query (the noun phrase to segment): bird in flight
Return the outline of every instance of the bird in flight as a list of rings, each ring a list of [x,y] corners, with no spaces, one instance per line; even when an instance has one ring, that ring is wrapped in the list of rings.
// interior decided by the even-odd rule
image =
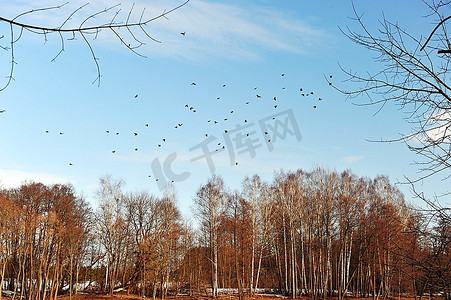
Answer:
[[[58,134],[62,135],[65,133],[61,132]]]
[[[194,86],[197,84],[194,82],[192,82],[191,85]]]
[[[261,98],[261,96],[257,94],[256,96],[257,98]]]
[[[46,132],[47,135],[49,132],[49,130],[44,131]]]
[[[137,93],[134,97],[134,98],[138,98],[138,94]]]
[[[134,136],[137,136],[139,134],[136,132],[134,132]]]
[[[186,34],[186,31],[179,33],[183,36],[187,35]]]
[[[0,110],[0,113],[2,113],[6,112],[6,110]]]

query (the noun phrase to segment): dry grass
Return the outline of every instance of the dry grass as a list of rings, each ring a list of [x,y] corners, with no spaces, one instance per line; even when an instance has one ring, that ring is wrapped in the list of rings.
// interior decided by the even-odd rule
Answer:
[[[111,296],[99,294],[79,294],[72,297],[72,299],[68,296],[63,296],[58,298],[58,300],[140,300],[144,299],[139,296],[140,295],[122,293],[118,293]],[[169,296],[164,299],[171,300],[208,300],[212,299],[211,297],[201,296],[176,296]],[[288,299],[288,297],[278,296],[257,295],[251,298],[246,296],[246,300],[279,300],[282,298]],[[231,299],[235,300],[239,299],[238,296],[232,295],[223,295],[219,296],[219,300],[226,300]],[[388,299],[379,298],[381,300],[413,300],[416,298],[400,297],[402,298],[395,297]],[[443,300],[443,297],[423,297],[423,300]],[[372,300],[372,298],[345,298],[352,300]],[[310,300],[310,297],[298,297],[299,300]],[[325,300],[337,300],[337,298],[328,298]]]

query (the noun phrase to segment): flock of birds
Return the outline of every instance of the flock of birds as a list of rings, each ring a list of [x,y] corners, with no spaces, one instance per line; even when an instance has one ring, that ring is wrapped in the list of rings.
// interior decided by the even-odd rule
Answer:
[[[230,119],[227,115],[221,119],[208,119],[206,122],[213,125],[226,122]],[[312,91],[307,92],[303,88],[299,88],[299,97],[305,97],[314,98],[315,93]],[[197,108],[193,105],[185,103],[184,108],[191,113],[197,113]],[[272,105],[273,109],[277,109],[279,107],[277,95],[272,98],[273,103]],[[105,134],[118,136],[121,133],[117,131],[111,131],[109,129],[105,130]],[[156,143],[156,147],[161,148],[167,140],[164,136],[160,141]],[[217,152],[226,149],[226,146],[219,142],[215,151]],[[254,86],[253,90],[255,94],[255,99],[262,99],[262,94],[256,92],[258,88]],[[173,127],[175,129],[180,129],[185,124],[182,122],[174,124]],[[332,85],[331,79],[333,78],[331,74],[327,79],[328,84]],[[271,142],[269,133],[266,131],[263,133],[268,137],[267,142]],[[139,131],[135,131],[131,134],[135,137],[139,136]],[[236,111],[231,109],[228,113],[229,115],[233,115]],[[116,154],[118,150],[112,149],[110,154]],[[196,82],[191,82],[190,85],[194,87],[198,85]],[[223,129],[224,134],[228,134],[230,129]],[[142,125],[145,128],[149,128],[149,122]],[[203,134],[205,138],[209,137],[209,133],[207,132]],[[140,95],[135,94],[133,99],[138,99]],[[243,104],[248,105],[252,102],[247,100]],[[139,147],[133,147],[135,152],[139,151]],[[73,166],[75,164],[72,162],[68,162],[69,166]],[[321,101],[323,100],[320,96],[315,101]],[[317,109],[317,104],[312,105],[313,109]],[[242,122],[247,123],[249,119],[243,119]],[[50,130],[45,130],[45,134],[50,134]],[[64,135],[64,131],[60,131],[58,135]],[[227,84],[223,84],[221,87],[226,88]],[[0,110],[0,113],[4,113],[6,110]],[[217,97],[216,100],[221,100],[221,97]],[[286,75],[282,72],[281,76],[283,77]],[[235,162],[235,165],[238,165],[238,162]],[[285,86],[281,89],[285,90]],[[245,135],[249,136],[249,132]],[[148,175],[149,179],[152,175]],[[158,177],[154,180],[158,181]]]
[[[221,119],[208,119],[207,123],[214,125],[228,121],[230,117],[226,116]],[[312,91],[306,92],[303,88],[299,88],[299,97],[305,97],[314,98],[314,92]],[[191,113],[196,113],[197,109],[194,105],[184,104],[184,108],[188,110]],[[273,109],[277,109],[279,106],[277,95],[271,98],[274,101],[272,105]],[[105,130],[105,134],[119,136],[121,132],[117,131],[111,131],[109,129]],[[156,147],[161,148],[167,140],[164,136],[160,141],[156,143]],[[255,94],[255,99],[260,99],[264,98],[262,94],[257,92],[257,86],[253,90]],[[227,148],[226,146],[221,144],[221,142],[217,143],[217,147],[216,152]],[[180,129],[184,125],[183,121],[172,126],[176,129]],[[326,79],[329,85],[332,86],[332,75],[329,75]],[[268,132],[265,131],[264,134],[268,137],[267,142],[271,142],[271,140]],[[135,131],[131,134],[135,137],[139,136],[139,131]],[[197,82],[191,82],[190,85],[194,87],[197,86]],[[224,134],[228,134],[230,129],[223,129]],[[110,150],[113,155],[117,153],[116,149]],[[0,109],[0,115],[7,111],[4,109]],[[209,132],[204,133],[205,138],[209,138]],[[64,135],[63,131],[56,132],[60,136]],[[143,125],[145,128],[149,128],[149,122]],[[135,94],[133,99],[138,99],[140,95]],[[230,115],[234,114],[235,110],[230,110],[229,113]],[[183,36],[186,36],[186,31],[179,33]],[[245,105],[249,105],[252,101],[245,101]],[[51,134],[50,130],[45,130],[45,134]],[[74,162],[69,162],[68,165],[70,166],[74,166]],[[246,124],[249,120],[245,119],[241,121]],[[139,147],[134,147],[135,152],[139,151]],[[317,109],[317,104],[313,104],[313,109]],[[317,101],[322,101],[323,99],[318,96]],[[221,87],[225,88],[228,86],[224,83]],[[281,76],[285,78],[285,73],[282,73]],[[217,97],[216,100],[221,100],[221,97]],[[238,162],[235,162],[235,165],[238,165]],[[285,90],[285,86],[281,89]],[[249,136],[249,132],[245,135]],[[149,179],[152,175],[148,175]],[[160,179],[156,178],[155,180],[157,181]]]

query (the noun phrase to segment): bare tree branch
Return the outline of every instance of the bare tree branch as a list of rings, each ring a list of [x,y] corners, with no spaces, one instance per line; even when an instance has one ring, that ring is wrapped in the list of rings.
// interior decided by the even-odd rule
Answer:
[[[101,72],[97,57],[91,44],[92,42],[86,36],[90,34],[94,34],[96,39],[100,32],[104,30],[112,32],[125,47],[134,53],[140,56],[145,57],[136,50],[147,43],[138,37],[137,33],[144,33],[144,37],[156,42],[160,42],[149,34],[148,30],[143,27],[150,23],[161,18],[168,18],[165,16],[171,13],[187,4],[190,0],[185,0],[184,2],[153,17],[145,18],[145,8],[142,12],[138,21],[132,21],[134,7],[134,3],[129,11],[125,22],[116,22],[120,9],[115,12],[110,22],[105,24],[98,24],[90,26],[85,25],[90,21],[100,15],[105,15],[117,8],[122,4],[118,4],[92,14],[84,18],[80,23],[78,27],[64,28],[75,15],[80,13],[88,4],[84,4],[70,13],[58,27],[50,27],[38,25],[34,25],[18,21],[19,18],[26,15],[37,14],[41,12],[61,9],[69,3],[67,2],[61,5],[34,9],[19,14],[12,19],[0,16],[0,23],[5,23],[9,24],[10,36],[9,41],[6,46],[0,44],[0,49],[10,52],[10,67],[6,82],[0,88],[0,92],[6,89],[14,78],[14,66],[16,63],[14,53],[14,45],[21,39],[24,30],[36,34],[44,35],[44,40],[47,41],[47,35],[57,33],[61,41],[61,48],[52,60],[54,62],[65,49],[64,35],[69,34],[71,37],[66,40],[75,40],[77,35],[81,36],[84,42],[88,47],[97,70],[97,76],[93,83],[97,81],[98,85],[100,85]],[[130,36],[125,36],[117,31],[125,28]],[[14,31],[16,27],[21,31],[16,38]],[[4,38],[3,34],[0,39]]]
[[[438,24],[424,44],[421,38],[409,33],[398,25],[383,18],[380,22],[381,26],[376,33],[372,33],[366,26],[360,14],[354,9],[354,19],[361,30],[341,29],[342,33],[353,42],[366,48],[377,55],[374,60],[379,69],[374,74],[368,73],[362,74],[340,67],[348,77],[347,82],[359,87],[348,90],[343,89],[334,85],[326,78],[332,87],[351,98],[362,96],[368,97],[369,101],[363,103],[359,102],[358,105],[375,105],[380,106],[378,112],[388,103],[395,103],[402,112],[406,113],[404,119],[412,125],[412,132],[403,134],[397,138],[380,140],[384,142],[404,142],[410,150],[422,156],[425,160],[418,163],[422,173],[416,182],[439,173],[443,174],[445,178],[449,176],[451,151],[451,136],[449,130],[451,126],[451,86],[448,79],[450,70],[449,66],[451,50],[443,50],[444,47],[448,48],[449,42],[444,24],[450,17],[444,18],[439,10],[444,6],[440,3],[436,5],[428,5],[431,10],[431,16],[438,18]],[[437,34],[441,27],[443,34]],[[435,55],[437,48],[440,56]]]

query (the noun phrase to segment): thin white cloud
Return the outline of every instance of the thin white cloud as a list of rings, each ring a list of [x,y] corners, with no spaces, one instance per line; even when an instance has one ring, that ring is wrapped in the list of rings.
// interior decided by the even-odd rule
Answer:
[[[365,158],[365,156],[346,156],[348,157],[343,157],[341,160],[347,163],[354,163],[359,161]]]
[[[428,129],[424,132],[427,134],[427,138],[431,141],[436,142],[451,142],[451,133],[449,129],[451,122],[451,112],[446,110],[442,111],[429,117],[429,119],[433,125]]]
[[[31,181],[40,182],[47,185],[56,184],[66,184],[68,183],[75,184],[75,181],[56,175],[43,172],[34,172],[30,171],[16,170],[0,169],[0,186],[4,188],[13,188],[18,187],[26,181]]]
[[[163,42],[160,44],[147,40],[147,44],[138,49],[141,54],[152,56],[161,56],[188,59],[195,61],[204,60],[208,58],[221,57],[236,60],[258,60],[264,58],[264,51],[288,52],[293,53],[307,53],[317,45],[330,42],[331,38],[323,29],[315,28],[298,18],[283,12],[268,8],[250,5],[235,5],[211,1],[191,0],[188,4],[168,15],[168,19],[161,18],[145,27],[149,34]],[[19,18],[34,24],[44,24],[50,27],[59,27],[73,11],[82,6],[86,2],[75,0],[60,9],[47,12],[38,12]],[[146,8],[145,17],[152,17],[180,4],[181,1],[162,1],[150,4],[143,1],[135,3],[131,19],[133,21],[139,20],[143,8]],[[88,5],[73,15],[64,28],[78,27],[85,18],[115,4],[108,0],[99,0]],[[124,22],[134,2],[125,0],[120,7],[113,9],[109,13],[101,14],[87,21],[86,26],[109,23],[117,11],[121,9],[120,13],[115,20]],[[95,50],[101,43],[110,47],[120,48],[120,43],[113,33],[108,31],[101,31],[92,44]],[[43,6],[34,0],[28,0],[20,5],[10,4],[1,10],[10,14],[5,17],[13,17],[19,12]],[[133,45],[133,39],[126,30],[119,32]],[[53,40],[55,48],[60,42],[59,36],[54,35]],[[71,46],[73,42],[66,41],[66,48]],[[80,37],[74,42],[83,43],[83,39]],[[144,35],[137,34],[136,37],[145,39]],[[186,31],[186,36],[179,34]]]
[[[451,143],[451,112],[444,110],[437,113],[429,115],[426,115],[424,120],[427,121],[417,133],[407,138],[407,140],[412,146],[420,148],[429,144]]]

